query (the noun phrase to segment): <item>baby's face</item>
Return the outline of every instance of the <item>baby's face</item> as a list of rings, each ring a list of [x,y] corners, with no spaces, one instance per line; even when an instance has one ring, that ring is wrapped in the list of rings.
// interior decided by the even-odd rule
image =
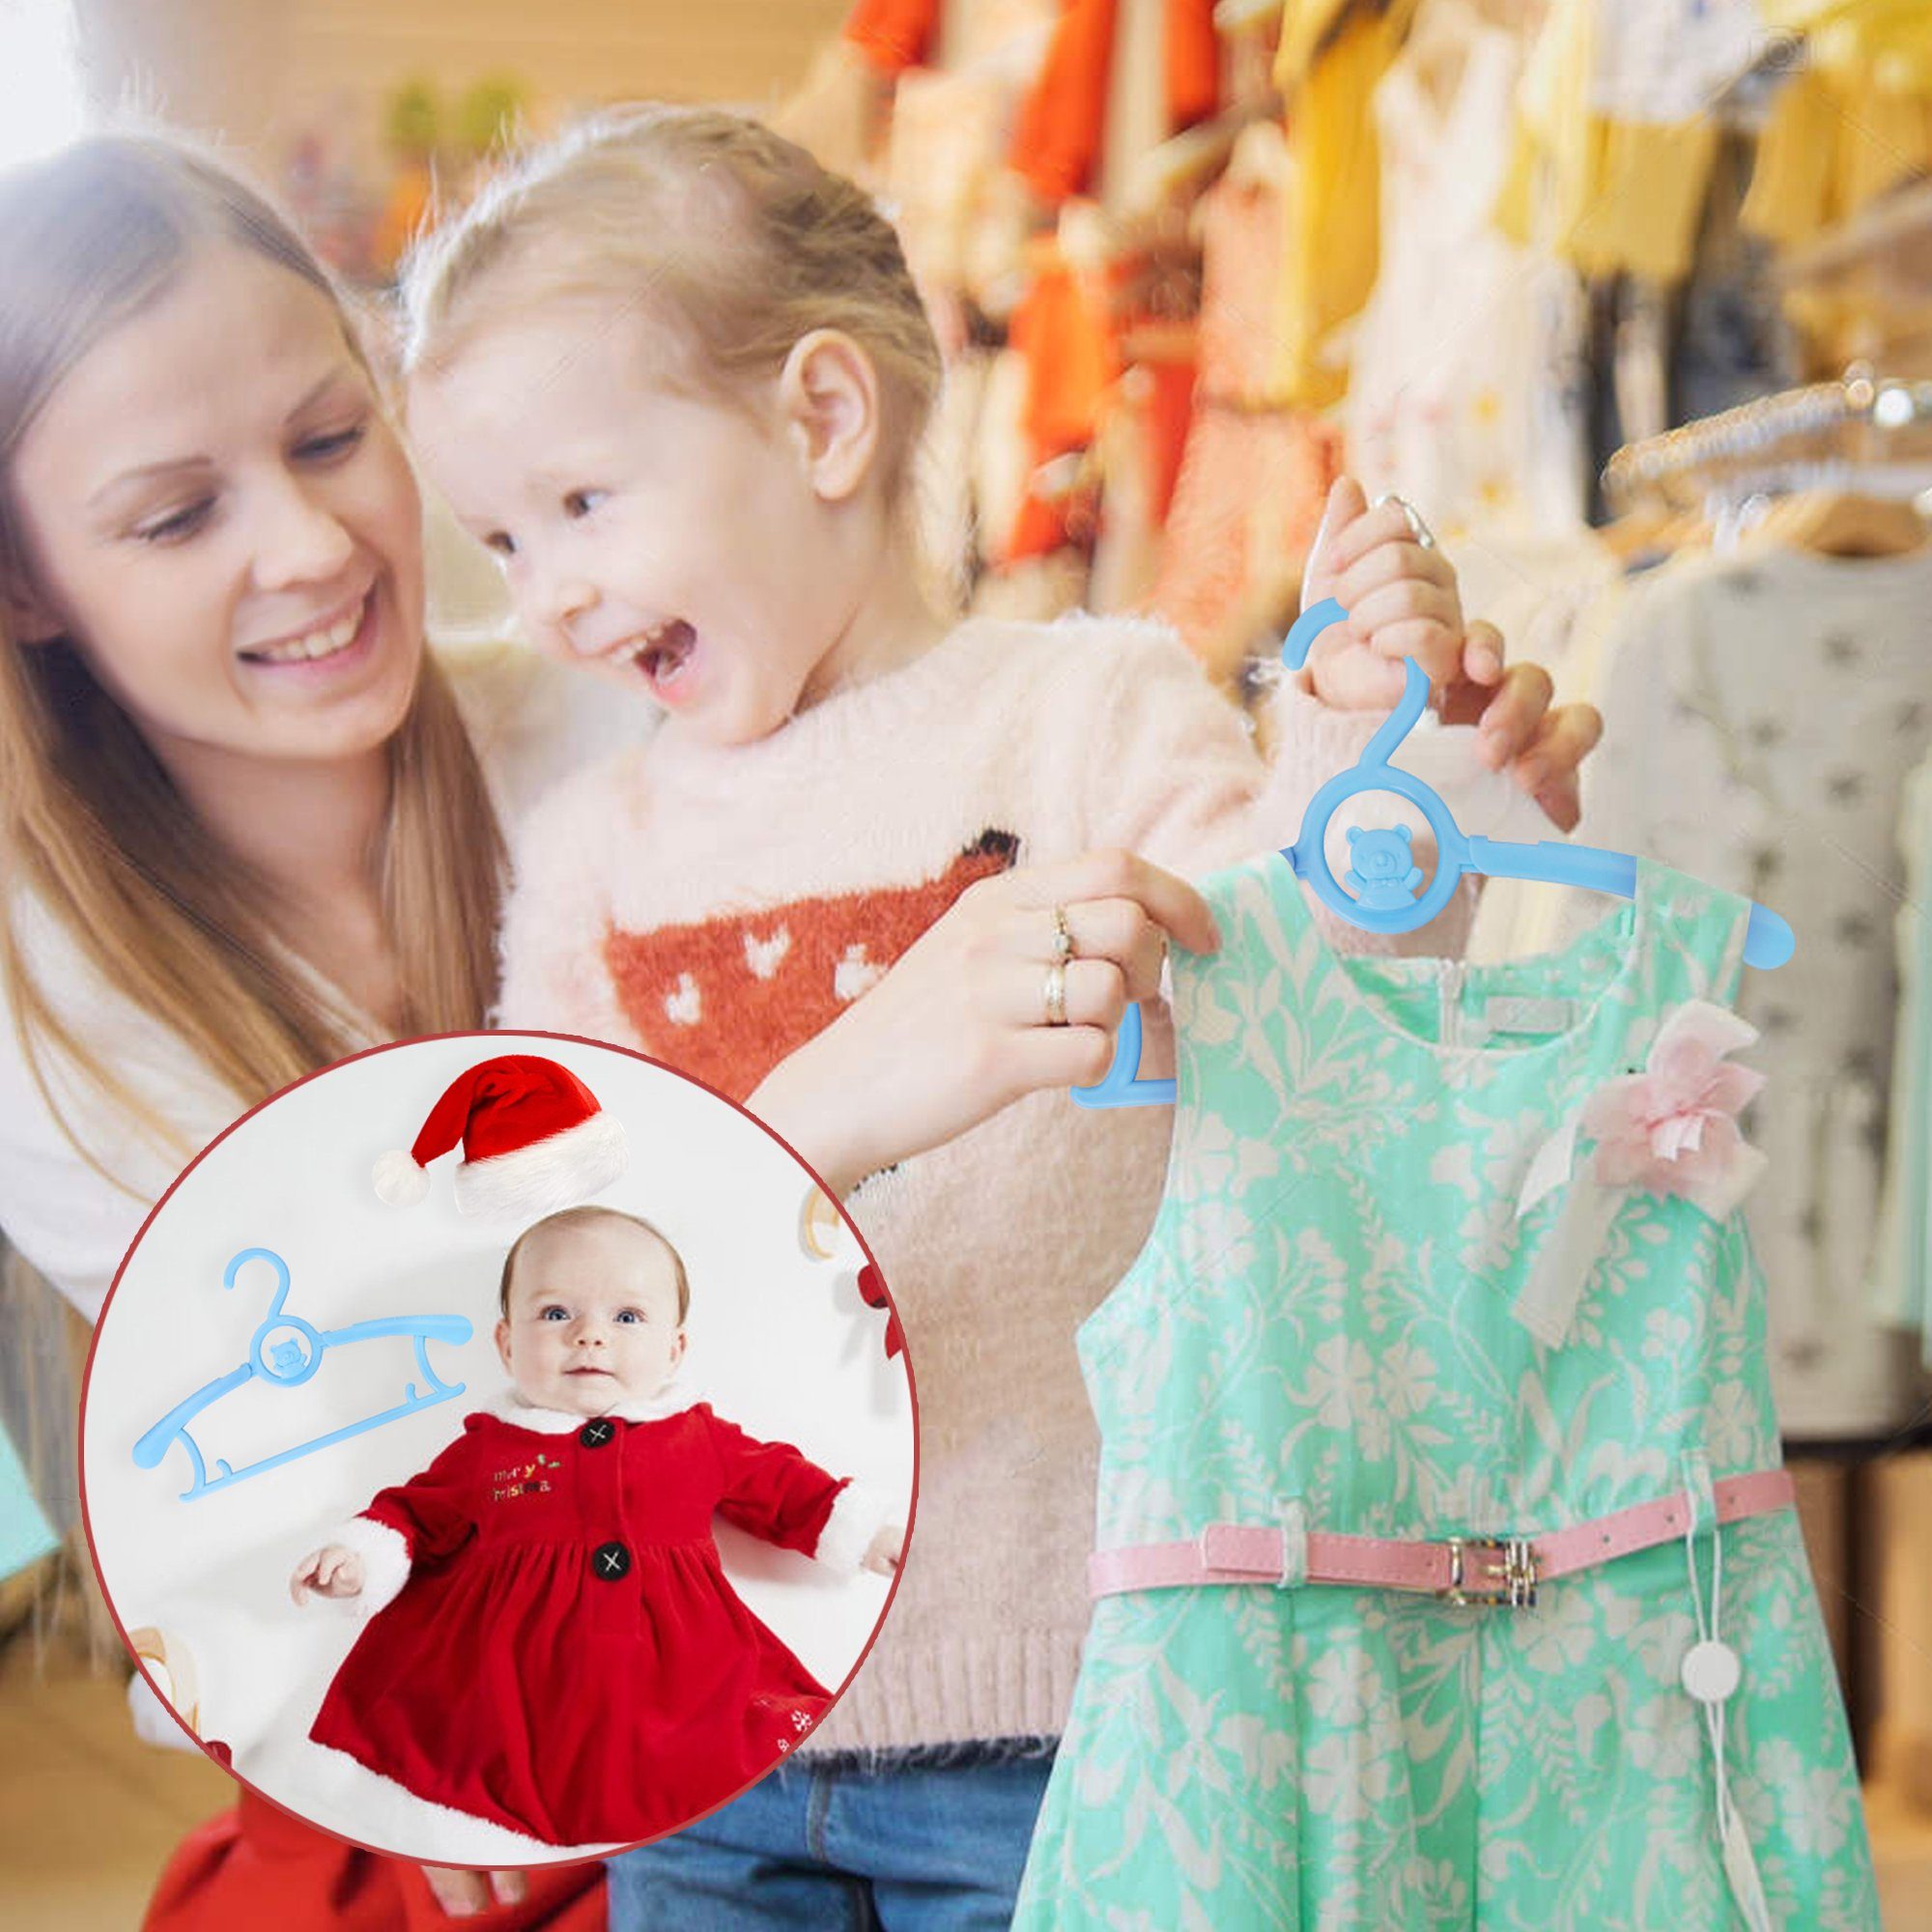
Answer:
[[[535,1406],[592,1415],[651,1398],[668,1383],[684,1354],[687,1339],[679,1321],[676,1271],[666,1245],[626,1222],[603,1219],[582,1225],[539,1232],[527,1239],[518,1257],[509,1293],[509,1313],[495,1331],[499,1355],[519,1393]]]

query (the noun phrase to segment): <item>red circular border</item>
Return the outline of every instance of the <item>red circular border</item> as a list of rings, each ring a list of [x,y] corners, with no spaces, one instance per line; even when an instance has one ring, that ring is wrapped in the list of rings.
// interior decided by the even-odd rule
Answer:
[[[87,1404],[100,1333],[128,1264],[151,1225],[185,1179],[208,1154],[245,1122],[288,1094],[341,1067],[380,1054],[442,1040],[476,1040],[501,1053],[503,1041],[522,1039],[564,1041],[632,1058],[697,1088],[738,1113],[782,1149],[833,1202],[885,1288],[888,1320],[896,1320],[898,1312],[883,1269],[841,1201],[794,1147],[744,1105],[694,1076],[636,1049],[583,1036],[516,1029],[441,1033],[385,1042],[328,1064],[277,1090],[240,1115],[193,1156],[151,1208],[119,1264],[96,1321],[83,1376],[77,1422],[77,1465],[82,1526],[101,1598],[124,1647],[159,1703],[202,1753],[246,1790],[313,1832],[396,1863],[486,1871],[507,1867],[451,1865],[445,1859],[421,1860],[337,1833],[277,1800],[214,1754],[180,1716],[134,1651],[107,1585],[96,1543],[87,1499]],[[912,1494],[903,1554],[870,1635],[823,1714],[800,1739],[801,1745],[839,1702],[886,1627],[912,1548],[919,1502],[921,1449],[918,1398],[909,1336],[901,1350],[911,1403],[914,1439]],[[709,1808],[694,1814],[671,1832],[581,1859],[554,1859],[522,1869],[548,1870],[602,1861],[632,1849],[677,1833],[732,1803],[790,1759],[788,1752],[774,1759],[772,1766]]]

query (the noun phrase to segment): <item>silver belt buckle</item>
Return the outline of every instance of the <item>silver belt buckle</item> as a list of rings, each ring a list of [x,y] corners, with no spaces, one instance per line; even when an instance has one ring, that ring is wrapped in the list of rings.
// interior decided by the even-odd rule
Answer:
[[[1534,1548],[1526,1539],[1451,1538],[1447,1542],[1451,1562],[1450,1581],[1438,1595],[1441,1600],[1456,1605],[1505,1606],[1516,1608],[1534,1607],[1537,1603],[1538,1573]]]

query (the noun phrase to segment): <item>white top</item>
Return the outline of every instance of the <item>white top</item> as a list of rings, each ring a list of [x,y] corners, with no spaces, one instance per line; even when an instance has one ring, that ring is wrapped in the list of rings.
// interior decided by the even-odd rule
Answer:
[[[0,1227],[8,1238],[90,1321],[96,1319],[120,1262],[154,1204],[184,1164],[179,1147],[161,1146],[78,1078],[48,1068],[60,1108],[106,1174],[84,1161],[41,1093],[13,1026],[0,1027]],[[441,656],[506,831],[559,779],[647,730],[654,711],[642,697],[632,707],[605,682],[565,669],[516,644],[470,645]],[[15,914],[32,970],[70,1026],[128,1088],[197,1150],[221,1131],[250,1103],[228,1091],[178,1038],[104,983],[62,925],[29,900]],[[379,1044],[379,1030],[364,1018],[351,1030],[364,1044]]]
[[[1747,975],[1738,1009],[1764,1036],[1744,1058],[1770,1076],[1765,1094],[1746,1119],[1747,1135],[1770,1156],[1772,1179],[1746,1206],[1753,1243],[1768,1280],[1774,1391],[1786,1435],[1814,1438],[1882,1435],[1913,1409],[1910,1341],[1881,1323],[1868,1291],[1896,1003],[1892,919],[1907,883],[1894,840],[1906,781],[1932,737],[1932,653],[1926,650],[1925,611],[1932,601],[1932,551],[1888,559],[1844,559],[1790,550],[1687,557],[1633,588],[1608,649],[1603,748],[1585,768],[1583,841],[1645,855],[1782,913],[1796,931],[1796,956],[1777,971]]]

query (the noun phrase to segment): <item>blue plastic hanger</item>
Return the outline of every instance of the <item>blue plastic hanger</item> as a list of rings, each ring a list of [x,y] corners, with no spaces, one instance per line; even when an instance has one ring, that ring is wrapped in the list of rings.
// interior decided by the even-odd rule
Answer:
[[[138,1466],[155,1467],[177,1439],[188,1453],[193,1481],[181,1499],[193,1499],[464,1393],[464,1384],[443,1382],[428,1362],[427,1342],[437,1340],[458,1345],[468,1342],[473,1331],[469,1319],[453,1315],[380,1318],[323,1332],[304,1320],[283,1313],[290,1285],[289,1267],[278,1255],[263,1247],[237,1253],[224,1271],[223,1286],[231,1291],[242,1268],[252,1261],[268,1261],[279,1282],[270,1312],[254,1333],[246,1360],[182,1402],[137,1439],[132,1454]],[[429,1389],[419,1396],[414,1381],[404,1383],[406,1400],[391,1408],[235,1470],[220,1458],[212,1481],[187,1425],[201,1412],[254,1377],[279,1386],[294,1387],[310,1380],[329,1349],[397,1334],[414,1338],[416,1360]]]
[[[1414,659],[1408,659],[1403,698],[1354,764],[1323,784],[1308,805],[1296,840],[1280,854],[1331,910],[1353,924],[1381,933],[1410,932],[1436,918],[1445,909],[1464,871],[1548,882],[1634,896],[1638,863],[1632,855],[1559,840],[1509,841],[1463,835],[1440,796],[1423,781],[1388,762],[1428,706],[1429,680]],[[1326,858],[1323,839],[1336,810],[1363,792],[1392,792],[1408,800],[1422,813],[1436,840],[1439,861],[1426,891],[1417,892],[1422,875],[1411,862],[1409,829],[1350,830],[1351,865],[1345,881],[1336,879]],[[1130,1005],[1121,1026],[1114,1062],[1100,1084],[1071,1090],[1074,1100],[1087,1107],[1117,1107],[1173,1103],[1176,1081],[1137,1078],[1142,1040],[1141,1009]],[[1743,956],[1753,968],[1773,969],[1791,958],[1796,943],[1788,922],[1761,905],[1751,905]],[[1283,663],[1299,671],[1317,636],[1348,615],[1332,597],[1300,614],[1282,648]]]

